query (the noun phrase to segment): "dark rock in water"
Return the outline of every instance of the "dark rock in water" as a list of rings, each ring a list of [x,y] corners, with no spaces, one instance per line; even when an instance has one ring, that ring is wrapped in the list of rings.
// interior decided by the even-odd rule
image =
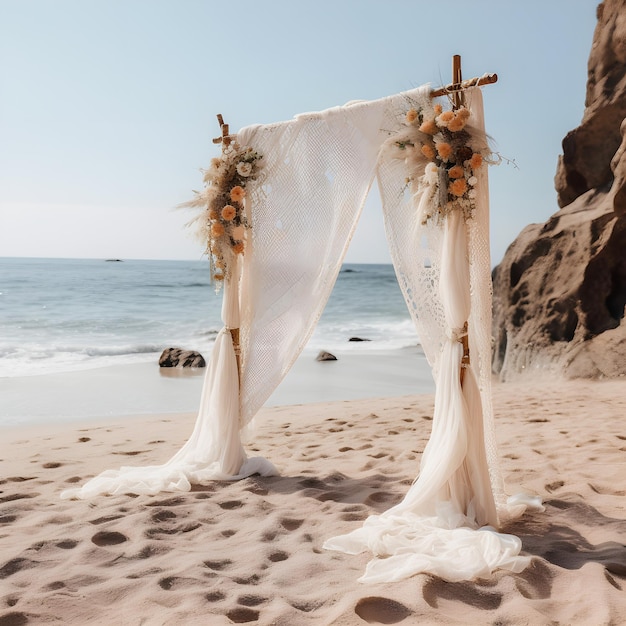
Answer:
[[[330,353],[324,350],[320,351],[316,358],[317,361],[336,361],[337,357]]]
[[[159,359],[159,367],[183,367],[202,368],[206,366],[206,363],[203,357],[199,352],[190,350],[185,350],[178,348],[167,348],[162,353]]]
[[[357,337],[351,337],[349,340],[349,342],[358,342],[371,341],[370,339]]]
[[[122,260],[120,259],[105,259],[105,262],[122,262]]]
[[[502,380],[513,380],[522,375],[558,372],[569,378],[621,377],[626,374],[626,119],[626,22],[618,18],[626,12],[626,0],[606,0],[600,6],[589,65],[586,108],[581,126],[570,133],[563,142],[564,154],[559,163],[555,181],[561,209],[546,222],[527,226],[508,249],[501,263],[494,269],[493,334],[495,342],[492,367]]]

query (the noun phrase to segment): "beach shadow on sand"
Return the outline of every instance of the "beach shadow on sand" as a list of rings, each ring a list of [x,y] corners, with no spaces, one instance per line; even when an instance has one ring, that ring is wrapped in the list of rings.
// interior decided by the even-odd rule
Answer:
[[[553,499],[545,501],[546,510],[544,514],[528,516],[508,525],[503,531],[516,535],[522,540],[523,552],[559,567],[569,570],[577,570],[589,563],[594,562],[603,565],[607,573],[622,577],[626,577],[626,547],[624,543],[626,536],[626,520],[605,516],[595,508],[578,499]],[[576,528],[581,526],[596,530],[600,528],[604,529],[606,535],[617,539],[594,544],[584,537]],[[533,559],[535,570],[542,569],[537,566],[540,561]],[[544,565],[545,575],[549,573]],[[539,572],[529,572],[536,576]],[[613,581],[614,586],[620,584]]]
[[[312,498],[321,502],[332,501],[337,503],[366,505],[374,513],[381,513],[399,502],[403,498],[402,489],[406,489],[406,485],[400,485],[397,478],[378,474],[371,475],[363,478],[352,478],[339,472],[335,472],[323,478],[307,475],[263,477],[254,475],[241,482],[245,490],[258,495],[276,494],[289,495],[297,494],[306,498]],[[195,485],[191,488],[193,492],[204,491],[205,487]],[[206,490],[215,491],[215,486]],[[224,481],[224,486],[232,484]],[[214,485],[223,484],[217,481]]]

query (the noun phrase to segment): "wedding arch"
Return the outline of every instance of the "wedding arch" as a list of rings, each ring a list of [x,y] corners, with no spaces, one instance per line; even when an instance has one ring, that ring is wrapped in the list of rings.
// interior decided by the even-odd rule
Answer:
[[[436,92],[425,86],[374,101],[360,101],[319,112],[302,114],[287,122],[246,127],[231,136],[220,115],[222,152],[205,173],[205,188],[191,203],[201,209],[199,222],[204,231],[214,281],[223,286],[222,329],[218,335],[208,364],[197,420],[188,442],[165,465],[107,470],[79,488],[62,492],[62,498],[89,498],[101,494],[155,494],[161,491],[188,491],[192,484],[217,479],[240,479],[253,474],[272,476],[278,472],[269,460],[245,456],[241,434],[290,369],[310,337],[330,295],[374,177],[380,189],[387,237],[396,275],[437,385],[432,432],[422,456],[420,473],[402,501],[384,513],[369,517],[360,529],[326,541],[324,548],[352,553],[369,550],[374,554],[361,581],[393,581],[424,571],[452,581],[488,575],[498,567],[520,572],[528,563],[518,538],[495,530],[508,518],[521,514],[528,507],[541,507],[538,499],[521,495],[507,499],[498,462],[491,401],[491,294],[487,165],[495,158],[487,142],[480,85],[496,81],[495,74],[462,82],[459,57],[453,59],[453,84]]]

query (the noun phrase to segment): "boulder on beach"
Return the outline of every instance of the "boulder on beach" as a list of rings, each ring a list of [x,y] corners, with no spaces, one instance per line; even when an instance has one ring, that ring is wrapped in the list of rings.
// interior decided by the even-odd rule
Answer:
[[[555,179],[560,210],[543,224],[532,224],[526,227],[508,249],[502,261],[493,271],[494,295],[493,334],[494,338],[493,371],[503,380],[513,380],[522,375],[558,372],[569,378],[590,378],[626,376],[626,162],[626,19],[626,0],[607,0],[598,7],[598,21],[589,58],[586,106],[581,125],[565,137]]]
[[[318,354],[316,358],[317,361],[336,361],[337,357],[330,353],[326,351],[322,350]]]
[[[191,350],[186,350],[179,348],[172,347],[164,349],[159,359],[159,366],[164,368],[173,367],[179,367],[202,368],[206,366],[205,360],[199,352]]]

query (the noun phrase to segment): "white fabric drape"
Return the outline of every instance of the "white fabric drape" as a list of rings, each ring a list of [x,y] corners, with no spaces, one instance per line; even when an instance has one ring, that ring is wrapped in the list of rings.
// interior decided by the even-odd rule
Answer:
[[[247,425],[290,369],[310,337],[333,288],[372,181],[381,144],[396,129],[407,102],[427,98],[426,87],[371,102],[360,102],[316,113],[304,114],[288,122],[244,128],[237,135],[237,142],[263,155],[260,180],[246,186],[246,208],[251,228],[246,254],[240,269],[232,259],[230,277],[225,286],[222,315],[225,326],[215,344],[207,370],[198,417],[191,438],[173,458],[162,466],[108,470],[77,489],[66,490],[61,497],[89,498],[102,493],[123,493],[152,494],[160,491],[189,490],[191,484],[213,479],[237,479],[253,473],[275,474],[274,465],[262,458],[247,459],[241,444],[240,429]],[[228,328],[240,328],[241,356],[241,381],[237,379],[236,361]]]
[[[424,571],[453,582],[488,575],[498,567],[520,572],[528,563],[530,558],[519,556],[522,542],[516,537],[495,532],[502,518],[521,514],[527,507],[539,505],[536,499],[519,496],[515,506],[507,504],[497,456],[491,406],[490,371],[491,284],[488,236],[488,196],[486,167],[482,167],[477,188],[479,192],[473,217],[467,223],[459,211],[454,211],[440,221],[423,223],[416,218],[416,207],[426,200],[427,190],[413,198],[406,188],[407,171],[404,160],[395,158],[392,150],[383,150],[378,173],[388,239],[399,282],[436,380],[436,391],[432,433],[422,457],[419,475],[402,501],[381,515],[368,517],[362,527],[346,535],[329,539],[323,547],[353,554],[369,550],[375,555],[360,580],[364,582],[395,581]],[[484,129],[481,94],[477,88],[468,94],[473,126]],[[462,348],[460,341],[468,321],[471,363],[465,370],[463,386],[460,381]]]
[[[241,430],[238,368],[230,328],[236,328],[239,324],[240,261],[235,255],[230,261],[232,270],[230,279],[225,282],[222,311],[222,319],[225,325],[217,337],[207,366],[197,419],[192,433],[185,445],[165,464],[154,466],[124,466],[117,470],[106,470],[79,488],[64,490],[60,498],[90,498],[103,494],[120,494],[129,493],[153,495],[162,491],[189,491],[192,484],[200,484],[209,480],[234,480],[258,473],[262,475],[275,475],[277,469],[267,460],[260,457],[247,458],[241,442]]]

